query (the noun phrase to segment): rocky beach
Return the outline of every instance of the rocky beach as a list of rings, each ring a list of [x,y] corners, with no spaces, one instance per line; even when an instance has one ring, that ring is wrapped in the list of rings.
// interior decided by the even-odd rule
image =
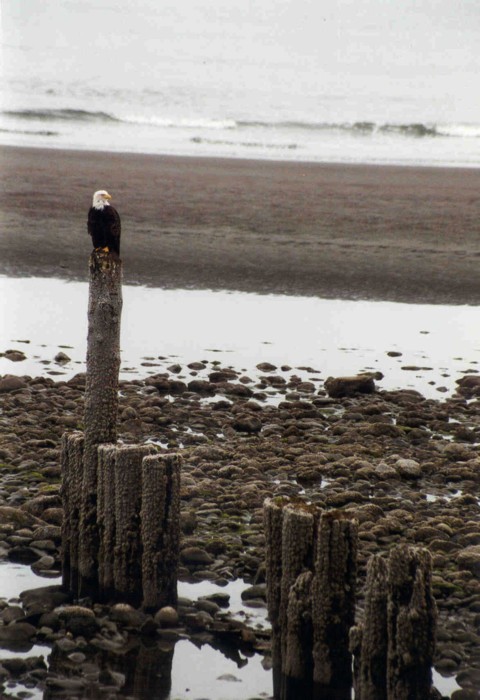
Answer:
[[[480,559],[479,508],[480,378],[474,367],[457,379],[455,391],[433,400],[412,389],[384,390],[374,373],[359,383],[327,381],[320,362],[311,367],[259,362],[252,373],[214,359],[175,363],[159,349],[145,377],[120,381],[119,438],[126,444],[148,441],[160,449],[183,453],[181,575],[183,581],[209,581],[221,588],[238,579],[246,581],[242,596],[252,611],[265,608],[263,501],[272,496],[298,497],[326,509],[341,508],[360,522],[358,613],[361,618],[366,562],[373,553],[386,553],[401,542],[429,548],[434,562],[433,589],[439,612],[435,668],[440,676],[456,678],[456,690],[443,696],[466,700],[480,697]],[[111,190],[124,218],[123,257],[127,281],[152,286],[221,289],[446,304],[477,304],[480,293],[476,265],[478,254],[478,170],[292,164],[36,150],[2,147],[1,274],[85,279],[89,247],[84,218],[93,189],[101,185]],[[78,697],[161,698],[167,691],[143,669],[168,663],[176,643],[187,641],[229,651],[239,665],[259,655],[269,669],[269,632],[257,619],[229,614],[227,597],[180,598],[178,609],[149,615],[125,605],[107,606],[72,600],[56,586],[10,598],[0,596],[0,646],[19,651],[44,643],[52,649],[48,668],[40,658],[17,654],[0,662],[0,682],[6,697],[15,697],[15,687],[50,698]],[[0,553],[4,562],[30,566],[46,580],[60,576],[61,506],[60,439],[65,430],[82,429],[85,376],[80,372],[68,379],[20,375],[21,354],[8,357],[16,371],[0,377]],[[232,698],[255,698],[239,690]]]

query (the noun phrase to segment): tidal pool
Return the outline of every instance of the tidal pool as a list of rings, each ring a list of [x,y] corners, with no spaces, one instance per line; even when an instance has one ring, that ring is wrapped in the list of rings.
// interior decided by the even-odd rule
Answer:
[[[465,373],[477,372],[480,359],[480,336],[477,307],[466,306],[419,305],[385,302],[330,300],[311,297],[268,295],[220,291],[148,288],[137,286],[123,286],[121,378],[141,377],[160,372],[174,362],[184,366],[192,361],[207,360],[255,374],[257,363],[268,361],[278,366],[288,365],[297,373],[323,380],[331,375],[349,375],[364,371],[381,371],[385,378],[377,384],[381,389],[412,388],[429,397],[439,398],[455,389],[455,381]],[[18,278],[0,277],[0,353],[12,348],[23,351],[28,359],[17,363],[0,356],[0,374],[47,375],[64,380],[83,370],[86,348],[88,285],[84,283],[45,278]],[[55,363],[54,358],[60,350],[72,359],[66,364]],[[296,369],[300,367],[314,368],[315,373]]]

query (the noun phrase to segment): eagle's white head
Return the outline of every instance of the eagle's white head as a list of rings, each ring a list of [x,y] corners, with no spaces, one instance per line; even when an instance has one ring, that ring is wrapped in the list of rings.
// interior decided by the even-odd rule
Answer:
[[[112,199],[111,195],[105,190],[99,190],[94,193],[93,198],[92,204],[93,208],[101,210],[106,206],[109,206],[109,200]]]

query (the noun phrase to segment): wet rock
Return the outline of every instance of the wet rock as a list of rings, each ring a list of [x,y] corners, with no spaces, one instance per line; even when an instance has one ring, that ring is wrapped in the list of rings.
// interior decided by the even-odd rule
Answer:
[[[65,698],[71,695],[78,695],[79,693],[81,697],[86,686],[86,681],[78,679],[72,679],[49,676],[46,681],[47,688],[51,688],[57,697],[62,697],[59,693],[61,692]]]
[[[42,495],[31,499],[20,506],[21,509],[37,517],[41,517],[44,511],[49,508],[56,508],[61,507],[62,503],[61,497],[56,494],[52,495]]]
[[[33,537],[34,540],[51,540],[57,544],[60,544],[62,536],[61,531],[61,527],[52,525],[42,525],[34,530]]]
[[[169,606],[166,606],[157,611],[157,612],[154,616],[154,622],[158,625],[162,627],[174,627],[178,624],[179,618],[177,611],[173,607]]]
[[[375,392],[375,383],[372,374],[359,374],[359,375],[343,377],[329,377],[324,384],[326,390],[329,397],[334,398],[340,398],[350,396],[357,394],[370,394]]]
[[[0,506],[0,522],[3,524],[9,523],[18,529],[26,527],[28,528],[38,526],[44,524],[41,520],[30,514],[17,508],[10,506]]]
[[[100,627],[99,623],[96,618],[92,610],[79,605],[72,605],[55,610],[59,617],[64,623],[67,631],[71,632],[73,636],[82,636],[88,639],[94,636]]]
[[[195,604],[195,606],[198,610],[202,610],[208,613],[213,617],[218,613],[221,609],[219,605],[212,601],[201,598]]]
[[[471,374],[473,375],[466,375],[455,381],[458,385],[458,392],[468,397],[480,395],[480,375]]]
[[[266,600],[266,584],[258,584],[249,587],[241,592],[241,596],[242,600],[261,599]]]
[[[19,676],[27,672],[28,668],[28,664],[26,660],[19,658],[11,658],[9,659],[3,659],[1,663],[4,668],[13,676]]]
[[[208,374],[208,378],[210,382],[215,383],[219,383],[228,382],[229,380],[234,379],[238,376],[236,371],[231,369],[225,368],[226,369],[218,370],[214,371]]]
[[[197,519],[196,514],[193,510],[187,511],[182,510],[180,514],[180,525],[182,533],[186,534],[190,534],[194,532],[197,525]]]
[[[55,564],[55,558],[49,555],[44,555],[39,559],[32,564],[32,570],[38,573],[43,571],[47,571],[53,568]]]
[[[230,601],[230,595],[226,593],[222,592],[216,592],[204,597],[204,599],[216,603],[219,607],[224,608],[228,608]]]
[[[213,558],[207,553],[205,549],[193,546],[181,550],[180,555],[180,560],[185,564],[202,565],[209,564],[213,564]]]
[[[50,612],[55,608],[69,601],[71,597],[62,590],[60,586],[55,585],[51,586],[46,586],[35,589],[31,589],[21,592],[19,597],[28,614],[34,611]]]
[[[61,364],[66,364],[71,361],[71,359],[67,354],[62,351],[61,351],[55,355],[54,360],[56,363]]]
[[[37,561],[40,557],[38,552],[27,546],[13,546],[8,552],[8,559],[13,562],[21,564],[31,564]]]
[[[47,508],[42,514],[42,519],[49,524],[57,526],[61,526],[63,521],[64,511],[63,513],[63,508]]]
[[[240,414],[233,420],[232,425],[233,429],[239,432],[244,432],[250,434],[256,434],[260,432],[262,428],[262,423],[260,419],[256,416],[249,414]]]
[[[418,479],[422,477],[422,469],[420,464],[416,460],[410,459],[402,459],[404,458],[396,460],[395,467],[400,476],[407,479]]]
[[[20,362],[26,360],[26,355],[22,351],[14,350],[7,350],[3,355],[5,358],[13,362]]]
[[[480,545],[472,545],[458,552],[457,559],[458,564],[460,567],[465,568],[472,572],[477,578],[480,578]]]
[[[195,393],[207,395],[214,395],[216,390],[214,385],[210,382],[205,380],[196,379],[189,382],[187,385],[188,390]]]
[[[5,626],[0,626],[0,642],[7,644],[16,644],[29,641],[36,633],[36,628],[29,623],[20,621],[21,622],[13,622]]]
[[[16,376],[10,375],[5,375],[0,378],[0,393],[5,393],[17,391],[26,388],[27,384],[22,378]]]
[[[21,607],[13,605],[9,605],[0,613],[0,619],[7,625],[12,622],[20,619],[25,617],[25,613]]]
[[[140,628],[145,621],[147,615],[128,604],[120,603],[113,606],[111,610],[110,617],[112,620],[128,627],[136,628]]]
[[[256,365],[257,369],[263,372],[272,372],[277,370],[277,366],[274,365],[268,362],[263,362]]]

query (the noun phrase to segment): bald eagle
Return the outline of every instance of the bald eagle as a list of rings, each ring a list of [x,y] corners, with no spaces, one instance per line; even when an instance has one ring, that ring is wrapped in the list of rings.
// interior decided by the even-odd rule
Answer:
[[[94,249],[104,249],[106,252],[111,251],[119,255],[120,251],[120,245],[121,225],[120,216],[114,207],[110,205],[109,201],[112,197],[105,189],[94,192],[92,205],[88,213],[88,232],[92,238]]]

